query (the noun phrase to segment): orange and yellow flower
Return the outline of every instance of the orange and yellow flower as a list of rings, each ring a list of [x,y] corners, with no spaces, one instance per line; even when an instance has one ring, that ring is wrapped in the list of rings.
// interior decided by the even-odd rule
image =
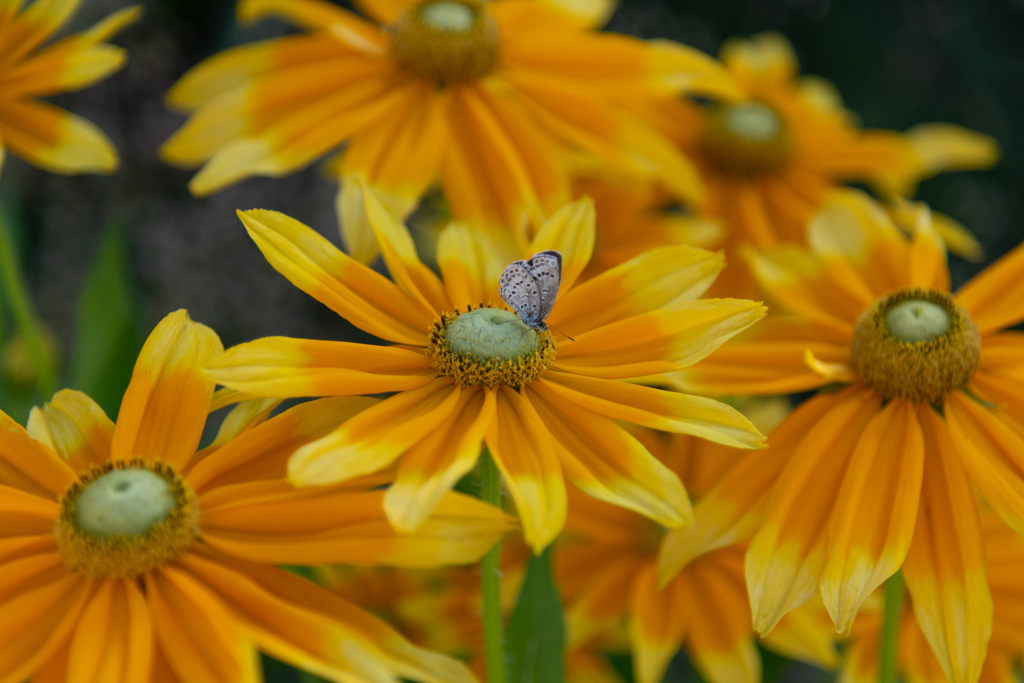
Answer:
[[[333,165],[345,182],[339,199],[344,239],[351,255],[366,262],[375,256],[375,242],[365,220],[354,176],[360,176],[388,197],[391,208],[404,217],[432,184],[439,182],[457,217],[483,225],[518,227],[524,218],[539,224],[570,198],[569,157],[580,153],[643,176],[656,175],[685,198],[698,199],[704,188],[694,168],[669,142],[624,105],[650,101],[681,89],[730,95],[736,91],[719,64],[699,52],[665,41],[648,43],[631,37],[594,32],[585,20],[552,2],[539,0],[363,0],[357,4],[370,21],[322,0],[241,0],[238,15],[247,23],[273,14],[309,32],[228,50],[193,68],[168,94],[168,105],[193,116],[160,150],[164,160],[183,167],[203,167],[189,185],[194,194],[206,195],[253,175],[279,176],[292,173],[347,142],[347,147]]]
[[[625,622],[633,655],[634,677],[638,683],[659,683],[675,653],[683,646],[704,680],[714,683],[757,683],[761,676],[761,663],[751,623],[743,570],[745,544],[723,547],[700,554],[665,582],[658,579],[658,562],[665,545],[702,527],[697,503],[694,526],[671,531],[630,511],[572,493],[565,535],[556,547],[556,572],[564,595],[571,642],[578,645]],[[723,474],[749,453],[689,437],[636,428],[632,431],[668,464],[698,499],[716,484]],[[789,614],[764,643],[784,655],[830,669],[838,665],[829,630],[815,620],[813,612],[800,611]]]
[[[7,2],[0,6],[0,167],[7,150],[46,171],[64,174],[95,173],[112,173],[119,164],[117,151],[105,133],[89,121],[36,98],[83,89],[100,81],[123,67],[126,60],[125,50],[104,42],[141,16],[141,6],[130,7],[114,13],[84,32],[65,37],[45,47],[41,47],[72,15],[80,3],[74,0],[50,1],[38,0],[21,9],[21,2]]]
[[[363,330],[393,344],[389,346],[272,337],[238,346],[210,362],[208,376],[244,397],[350,395],[398,392],[326,437],[297,451],[288,468],[292,482],[305,485],[343,481],[399,463],[397,477],[384,498],[389,519],[400,529],[415,529],[445,492],[473,467],[486,444],[518,508],[527,542],[539,552],[562,530],[566,508],[566,478],[592,496],[636,510],[669,527],[683,526],[691,519],[688,499],[679,479],[615,422],[621,420],[749,448],[761,446],[764,439],[742,414],[714,400],[646,387],[623,381],[688,367],[761,317],[764,308],[749,300],[697,300],[722,267],[722,256],[689,247],[673,247],[651,252],[578,286],[577,279],[589,260],[594,240],[594,212],[589,199],[569,204],[547,221],[527,250],[557,249],[563,256],[562,290],[547,321],[575,340],[562,340],[530,329],[510,310],[489,307],[499,299],[496,281],[507,263],[465,226],[451,225],[439,239],[439,277],[419,260],[407,231],[368,190],[366,209],[394,283],[347,256],[313,230],[279,213],[257,210],[239,213],[248,231],[271,264],[295,284]]]
[[[348,681],[415,680],[471,683],[473,678],[463,664],[413,646],[385,624],[339,597],[271,565],[351,561],[427,566],[477,560],[511,525],[500,511],[457,493],[438,507],[438,515],[412,535],[396,535],[382,513],[379,477],[341,486],[295,490],[284,478],[287,459],[296,448],[331,431],[338,423],[376,403],[363,397],[308,402],[267,420],[273,401],[242,404],[229,415],[212,445],[196,453],[214,387],[199,368],[222,349],[217,335],[179,311],[162,320],[144,345],[115,425],[84,393],[59,391],[48,405],[33,410],[26,431],[0,412],[0,678],[5,683],[75,679],[112,682],[179,681],[216,683],[261,680],[256,649],[321,675]]]
[[[680,98],[662,101],[649,115],[661,131],[697,164],[709,190],[701,212],[724,221],[728,232],[727,252],[731,264],[712,290],[731,296],[748,296],[751,292],[751,277],[736,250],[746,243],[763,250],[784,242],[804,243],[805,227],[830,189],[852,181],[868,182],[886,194],[910,195],[920,180],[943,171],[989,167],[998,159],[998,148],[992,138],[948,124],[922,124],[904,134],[883,130],[862,130],[855,127],[853,114],[844,109],[834,86],[820,78],[798,75],[798,65],[789,42],[780,34],[765,33],[748,40],[730,40],[721,48],[720,57],[744,95],[740,100],[706,105]],[[938,226],[952,243],[970,251],[978,246],[953,220],[943,220]]]
[[[945,254],[924,206],[909,206],[895,215],[900,225],[865,195],[849,190],[837,193],[808,227],[809,250],[785,246],[753,259],[752,266],[760,284],[781,310],[750,336],[727,346],[681,378],[684,385],[708,392],[782,393],[822,388],[779,425],[769,448],[749,460],[758,462],[710,495],[719,534],[749,523],[751,509],[766,509],[764,523],[751,542],[746,564],[755,628],[766,633],[786,613],[819,591],[839,631],[847,631],[864,599],[902,565],[921,628],[952,681],[976,681],[979,675],[992,626],[992,599],[986,577],[985,550],[972,486],[1018,531],[1024,531],[1024,404],[1020,379],[1024,370],[1022,333],[1004,329],[1024,320],[1023,247],[1018,247],[951,296]]]

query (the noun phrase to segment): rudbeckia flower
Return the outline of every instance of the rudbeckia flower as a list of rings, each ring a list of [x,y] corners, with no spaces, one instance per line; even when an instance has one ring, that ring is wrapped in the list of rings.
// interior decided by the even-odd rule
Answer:
[[[269,337],[235,347],[208,364],[208,376],[241,396],[317,396],[398,393],[365,411],[332,434],[298,450],[289,464],[289,478],[300,486],[345,481],[398,463],[397,477],[384,498],[389,519],[400,529],[416,529],[443,494],[473,467],[486,444],[515,502],[527,542],[538,552],[562,530],[566,508],[566,478],[591,495],[640,512],[671,528],[689,522],[689,503],[680,481],[614,420],[696,435],[740,447],[759,447],[764,439],[743,415],[719,402],[624,381],[690,366],[762,316],[763,306],[748,300],[697,300],[722,267],[722,256],[689,247],[673,247],[646,254],[583,284],[575,283],[592,253],[595,215],[589,199],[566,205],[545,223],[523,256],[548,248],[562,252],[561,291],[547,320],[575,342],[529,328],[513,312],[490,305],[501,300],[495,285],[506,264],[465,226],[451,225],[439,239],[440,277],[421,263],[405,227],[368,190],[366,208],[393,282],[351,259],[310,228],[282,214],[257,209],[238,214],[269,262],[292,282],[366,332],[392,344],[388,346]]]
[[[989,585],[993,596],[994,612],[992,634],[984,664],[977,680],[981,683],[1010,683],[1016,679],[1016,669],[1024,651],[1024,636],[1020,606],[1024,600],[1024,581],[1020,569],[1024,562],[1024,537],[1009,527],[996,514],[982,514],[983,535],[988,557]],[[843,669],[839,679],[850,683],[873,683],[878,680],[879,653],[882,625],[882,596],[879,590],[866,603],[853,625],[850,636],[844,650]],[[902,615],[899,623],[897,669],[902,679],[919,683],[946,683],[951,680],[948,665],[936,658],[923,634],[915,614],[912,596],[908,594],[904,599]]]
[[[926,207],[911,207],[897,214],[901,226],[864,194],[849,190],[838,193],[808,227],[809,249],[780,248],[752,260],[758,282],[781,310],[747,338],[729,345],[681,378],[684,385],[709,393],[785,393],[822,388],[776,428],[769,448],[749,460],[754,464],[711,495],[718,533],[726,533],[752,510],[767,506],[763,525],[752,540],[745,565],[756,630],[768,633],[780,617],[819,591],[840,633],[848,630],[863,600],[902,565],[922,631],[954,681],[977,681],[992,623],[992,601],[986,577],[985,553],[973,488],[1014,528],[1024,533],[1024,398],[1020,390],[1024,361],[1024,343],[1019,332],[1004,330],[1024,320],[1024,294],[1021,290],[1024,246],[1015,249],[952,294],[942,241],[932,232]]]
[[[7,150],[46,171],[64,174],[95,173],[113,173],[119,162],[117,151],[105,133],[85,119],[35,98],[83,89],[104,79],[124,66],[126,55],[125,50],[104,42],[138,19],[142,11],[140,6],[130,7],[114,13],[84,32],[65,37],[45,47],[40,46],[63,26],[77,8],[79,2],[37,0],[24,9],[20,8],[21,2],[6,2],[0,9],[0,167]]]
[[[761,663],[751,622],[743,571],[744,544],[724,547],[699,555],[667,581],[659,581],[657,567],[662,547],[672,536],[688,534],[691,528],[700,528],[699,502],[695,508],[695,526],[671,531],[635,513],[571,492],[566,530],[556,547],[555,564],[564,599],[571,644],[578,644],[625,622],[633,656],[634,678],[638,683],[659,683],[675,653],[683,646],[702,679],[711,683],[757,683],[761,678]],[[632,431],[676,472],[696,499],[711,488],[730,467],[750,453],[689,437],[633,427]],[[830,633],[809,609],[789,614],[763,644],[789,657],[832,670],[838,664]]]
[[[336,487],[295,490],[284,478],[287,457],[298,447],[328,432],[342,420],[376,403],[372,399],[350,398],[308,402],[266,421],[270,408],[246,403],[234,409],[211,446],[196,453],[214,386],[200,374],[200,366],[222,350],[218,336],[180,311],[167,316],[151,334],[141,353],[115,425],[92,400],[78,391],[60,391],[48,405],[32,410],[27,431],[0,412],[0,596],[0,669],[3,681],[78,679],[109,682],[179,681],[217,683],[260,680],[256,649],[333,680],[386,681],[404,678],[441,683],[474,681],[464,665],[413,646],[382,622],[330,592],[271,565],[351,561],[429,566],[477,560],[510,526],[498,510],[455,493],[415,535],[396,535],[382,514],[379,478]]]
[[[731,39],[724,44],[719,55],[745,97],[739,100],[704,105],[685,99],[666,100],[649,113],[650,119],[698,165],[709,190],[701,211],[724,220],[729,231],[730,266],[713,289],[734,296],[746,296],[752,283],[742,259],[732,258],[741,244],[767,249],[781,242],[804,243],[805,225],[818,209],[828,191],[849,182],[868,182],[887,195],[912,193],[918,181],[944,171],[990,167],[998,158],[998,148],[990,137],[947,124],[922,124],[903,134],[892,131],[857,129],[854,115],[844,109],[835,87],[823,79],[798,75],[798,65],[789,42],[779,34],[765,33],[748,40]],[[962,245],[966,253],[976,255],[977,243],[952,219],[936,223],[953,245]]]
[[[167,95],[169,107],[194,114],[160,150],[163,160],[182,167],[203,167],[190,183],[191,192],[202,197],[250,176],[283,176],[348,143],[334,167],[342,178],[358,175],[387,196],[391,209],[406,215],[431,184],[439,182],[457,217],[487,226],[517,227],[524,218],[539,223],[569,199],[569,153],[581,153],[641,175],[657,175],[684,197],[699,198],[703,188],[694,168],[657,131],[625,108],[624,102],[651,101],[683,87],[703,92],[732,94],[735,88],[715,61],[684,46],[595,32],[577,15],[542,0],[367,0],[357,3],[367,19],[322,0],[242,0],[237,8],[242,22],[252,22],[273,14],[308,32],[227,50],[192,69]],[[377,254],[355,183],[346,181],[339,199],[344,237],[351,254],[366,262]]]

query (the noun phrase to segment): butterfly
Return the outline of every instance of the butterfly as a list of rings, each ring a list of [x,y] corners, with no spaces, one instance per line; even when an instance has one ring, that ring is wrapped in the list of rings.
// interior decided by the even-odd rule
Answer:
[[[527,260],[517,260],[507,266],[499,279],[499,292],[503,300],[510,306],[526,325],[538,331],[548,331],[548,326],[545,320],[550,313],[556,300],[561,280],[562,256],[557,250],[546,250],[537,253]]]

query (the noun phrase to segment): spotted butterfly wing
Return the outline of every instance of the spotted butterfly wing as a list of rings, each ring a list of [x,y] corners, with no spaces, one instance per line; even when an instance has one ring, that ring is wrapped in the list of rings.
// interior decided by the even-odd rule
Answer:
[[[529,259],[516,261],[510,264],[502,274],[499,280],[499,291],[503,299],[529,327],[546,332],[547,326],[544,321],[552,309],[559,289],[561,276],[561,253],[551,250],[546,250],[536,254]]]

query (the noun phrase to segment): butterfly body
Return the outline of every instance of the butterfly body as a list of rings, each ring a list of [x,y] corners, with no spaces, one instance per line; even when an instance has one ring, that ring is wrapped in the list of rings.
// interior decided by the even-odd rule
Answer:
[[[551,311],[557,296],[561,279],[562,256],[558,251],[547,250],[536,253],[528,260],[518,260],[508,265],[499,280],[499,292],[505,302],[522,320],[528,326],[538,331],[548,331],[548,326],[545,321]]]

